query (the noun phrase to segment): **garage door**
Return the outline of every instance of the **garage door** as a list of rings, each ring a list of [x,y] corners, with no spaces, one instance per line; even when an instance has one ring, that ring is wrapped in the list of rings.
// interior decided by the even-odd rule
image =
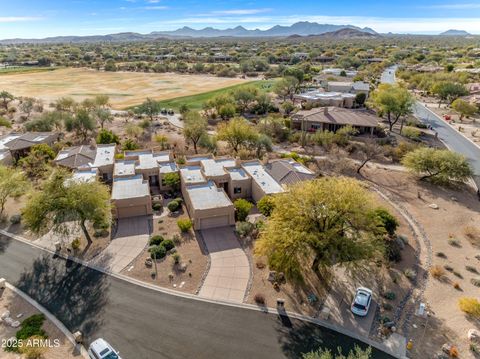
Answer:
[[[216,217],[204,218],[200,219],[200,228],[197,229],[205,229],[219,227],[228,226],[229,224],[229,217],[227,216],[220,216]]]
[[[122,207],[117,208],[118,219],[119,218],[126,218],[131,217],[142,216],[147,214],[147,210],[146,206],[142,205],[142,206]]]

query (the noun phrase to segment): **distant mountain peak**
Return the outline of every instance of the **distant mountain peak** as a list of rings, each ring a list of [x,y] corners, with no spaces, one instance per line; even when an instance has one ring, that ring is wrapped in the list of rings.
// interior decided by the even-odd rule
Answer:
[[[444,36],[467,36],[471,34],[464,30],[462,30],[450,29],[446,31],[439,34],[439,35]]]

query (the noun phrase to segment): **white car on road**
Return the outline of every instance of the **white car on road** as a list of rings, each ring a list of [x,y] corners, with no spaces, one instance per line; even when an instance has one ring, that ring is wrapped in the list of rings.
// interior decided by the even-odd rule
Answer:
[[[89,357],[92,359],[121,359],[118,352],[114,350],[108,342],[101,338],[99,338],[90,344],[88,351]]]
[[[371,304],[372,298],[372,292],[370,289],[363,287],[359,287],[356,292],[354,299],[351,306],[351,310],[353,314],[360,316],[367,316]]]

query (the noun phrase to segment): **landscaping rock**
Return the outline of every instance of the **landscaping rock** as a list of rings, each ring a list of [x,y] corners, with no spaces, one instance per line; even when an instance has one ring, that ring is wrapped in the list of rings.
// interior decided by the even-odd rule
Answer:
[[[182,272],[186,272],[188,266],[187,263],[183,262],[181,262],[180,264],[179,262],[178,269],[179,270]]]
[[[173,254],[177,252],[177,249],[175,248],[170,249],[167,253],[169,254]]]
[[[428,207],[432,209],[438,210],[439,208],[439,206],[437,204],[433,203],[428,206]]]
[[[476,329],[470,329],[468,332],[467,336],[468,338],[471,342],[480,343],[480,331]]]
[[[275,282],[276,278],[276,276],[277,272],[275,271],[270,271],[268,277],[268,281],[273,282],[271,283]]]
[[[405,247],[405,244],[403,240],[402,239],[397,237],[396,239],[395,237],[395,242],[402,251]]]
[[[5,319],[10,317],[10,313],[9,311],[5,311],[0,317],[0,319],[5,320]]]
[[[152,267],[153,263],[152,259],[151,258],[147,258],[146,260],[145,258],[145,266],[149,268]]]

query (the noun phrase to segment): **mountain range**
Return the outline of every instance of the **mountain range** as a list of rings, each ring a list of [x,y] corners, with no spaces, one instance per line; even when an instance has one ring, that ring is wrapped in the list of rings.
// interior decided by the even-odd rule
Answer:
[[[441,36],[466,36],[470,35],[467,31],[463,30],[459,30],[451,29],[449,30],[448,30],[439,34]]]
[[[277,25],[265,30],[256,29],[254,30],[248,30],[241,26],[227,29],[217,29],[210,27],[197,30],[186,26],[176,30],[170,31],[155,31],[148,34],[143,34],[131,32],[120,33],[105,35],[81,36],[63,36],[51,37],[40,39],[10,39],[0,40],[1,44],[38,43],[62,43],[71,42],[76,43],[99,42],[118,42],[145,41],[165,38],[169,39],[192,38],[233,37],[288,37],[293,35],[302,36],[320,35],[333,32],[344,29],[352,29],[364,33],[376,35],[377,33],[372,29],[367,27],[363,28],[351,25],[343,25],[321,24],[313,22],[298,22],[290,26],[285,26]]]

